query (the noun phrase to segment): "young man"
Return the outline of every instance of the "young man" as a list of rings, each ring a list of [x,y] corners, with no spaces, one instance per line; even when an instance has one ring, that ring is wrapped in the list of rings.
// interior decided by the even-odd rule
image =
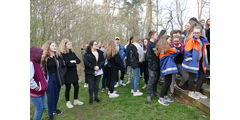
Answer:
[[[149,34],[149,38],[150,38],[147,46],[147,50],[146,59],[148,63],[149,78],[147,86],[147,101],[150,102],[151,102],[151,94],[153,94],[153,96],[159,97],[159,93],[157,93],[157,83],[160,76],[160,72],[159,69],[160,71],[159,59],[156,55],[155,52],[154,52],[158,37],[157,32],[155,31],[150,31]]]
[[[124,63],[124,60],[128,53],[128,52],[123,45],[120,44],[120,38],[118,37],[115,38],[115,42],[118,52],[119,50],[119,54],[123,63]],[[120,83],[120,85],[125,86],[127,85],[123,82],[125,71],[123,70],[121,70]],[[115,87],[115,88],[119,86],[118,80],[118,78],[114,87]]]

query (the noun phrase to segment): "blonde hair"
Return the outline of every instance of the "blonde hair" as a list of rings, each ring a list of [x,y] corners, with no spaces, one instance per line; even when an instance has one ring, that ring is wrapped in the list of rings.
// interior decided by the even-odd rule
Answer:
[[[169,47],[169,45],[167,41],[170,36],[168,35],[163,35],[158,41],[156,46],[156,50],[155,53],[158,54],[162,51],[165,53],[168,51]]]
[[[187,22],[191,25],[189,26],[191,26],[189,31],[187,31],[187,34],[185,38],[185,42],[187,42],[189,38],[193,37],[191,36],[193,31],[194,27],[198,25],[197,24],[196,22],[192,20],[192,21]]]
[[[105,41],[104,43],[103,41],[102,48],[105,48],[106,49],[108,45],[109,41]]]
[[[118,53],[118,50],[117,50],[115,42],[112,40],[110,42],[109,40],[107,47],[106,48],[106,52],[105,53],[106,59],[109,59],[114,56]]]
[[[55,45],[55,42],[51,41],[46,41],[43,45],[42,47],[43,51],[42,58],[41,59],[41,63],[42,65],[43,61],[47,62],[47,60],[50,56],[49,49],[50,51],[50,46],[53,42]],[[57,51],[55,53],[56,57],[60,56],[59,55]]]
[[[59,46],[59,52],[66,54],[67,53],[69,53],[69,51],[66,47],[66,45],[68,42],[72,42],[68,39],[64,38],[61,42]],[[73,49],[70,50],[73,52]],[[61,53],[59,53],[59,54],[60,54]]]
[[[208,30],[210,26],[210,24],[208,24],[208,20],[209,22],[210,18],[208,18],[205,25],[206,30]]]

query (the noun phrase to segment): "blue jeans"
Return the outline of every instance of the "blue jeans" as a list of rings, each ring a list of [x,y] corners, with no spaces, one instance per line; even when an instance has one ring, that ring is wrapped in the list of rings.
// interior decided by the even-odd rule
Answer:
[[[107,68],[108,70],[107,66],[105,66],[103,67],[103,71],[102,84],[102,89],[105,89],[106,88],[107,80],[108,71]]]
[[[52,75],[50,72],[49,77],[48,86],[48,90],[46,91],[47,93],[47,98],[48,114],[50,116],[54,114],[52,113],[56,110],[59,97],[60,90],[61,88],[59,84],[58,85],[58,81],[57,74],[53,73]]]
[[[136,68],[132,70],[134,70],[134,72],[132,84],[132,89],[135,91],[133,92],[137,92],[138,80],[139,80],[140,68]]]
[[[30,96],[30,97],[35,109],[34,117],[33,120],[41,120],[42,116],[43,113],[45,108],[46,108],[45,97],[45,95],[44,95],[40,97],[34,97]]]

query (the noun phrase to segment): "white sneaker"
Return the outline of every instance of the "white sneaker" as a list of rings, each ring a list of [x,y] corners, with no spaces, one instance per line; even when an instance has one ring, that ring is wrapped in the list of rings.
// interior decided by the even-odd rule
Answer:
[[[130,84],[132,82],[128,81],[127,82],[126,84]]]
[[[118,93],[116,92],[118,91],[113,91],[114,94]],[[109,94],[111,94],[109,90],[108,93]]]
[[[69,100],[68,102],[67,100],[66,106],[69,108],[73,108],[74,107]]]
[[[120,85],[125,86],[127,85],[122,81],[124,80],[120,80]]]
[[[119,85],[119,84],[118,81],[114,86],[116,89]]]
[[[84,88],[88,87],[88,84],[86,82],[84,85]]]
[[[133,92],[133,96],[140,96],[144,94],[141,92]]]
[[[111,94],[110,92],[109,97],[110,98],[115,98],[119,96],[119,94],[113,93]]]
[[[194,98],[192,99],[196,99],[196,100],[201,98],[193,92],[194,93],[188,93],[188,96]]]
[[[72,104],[77,105],[83,105],[84,103],[78,100],[74,100],[74,103]]]
[[[131,89],[131,93],[134,93],[134,91],[135,90]],[[140,92],[138,89],[137,92]]]
[[[200,93],[199,92],[198,96],[203,99],[207,99],[208,97],[207,96]],[[196,94],[196,93],[195,92],[195,94]]]
[[[142,88],[143,89],[145,89],[147,87],[146,83]]]

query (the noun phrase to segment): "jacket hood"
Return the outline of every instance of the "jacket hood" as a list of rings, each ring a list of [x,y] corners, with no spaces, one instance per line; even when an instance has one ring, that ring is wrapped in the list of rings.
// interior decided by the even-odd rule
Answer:
[[[34,60],[36,63],[40,63],[42,54],[43,54],[43,50],[40,48],[33,46],[34,47],[30,48],[30,59]]]

